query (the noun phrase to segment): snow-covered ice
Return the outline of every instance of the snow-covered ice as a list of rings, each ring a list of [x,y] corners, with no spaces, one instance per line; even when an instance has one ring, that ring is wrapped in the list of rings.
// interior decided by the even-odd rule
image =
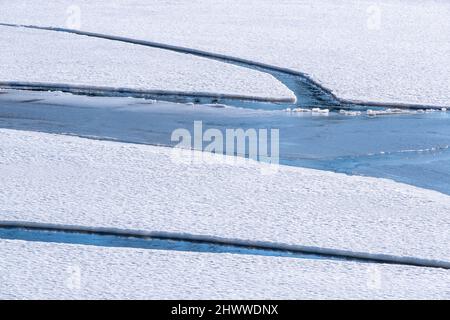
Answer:
[[[389,180],[345,175],[308,169],[282,166],[274,173],[268,165],[239,158],[216,156],[206,153],[195,152],[191,162],[179,155],[179,149],[90,140],[75,137],[0,129],[0,220],[14,220],[34,222],[181,233],[245,240],[251,240],[356,251],[450,261],[450,197],[440,193],[394,182]]]
[[[198,0],[186,2],[137,0],[126,2],[115,0],[109,2],[61,0],[44,3],[27,0],[0,3],[1,20],[5,22],[49,26],[70,27],[74,11],[67,11],[72,5],[79,9],[80,29],[197,48],[259,61],[308,73],[317,81],[329,88],[341,98],[366,101],[440,105],[450,106],[450,66],[448,55],[450,44],[448,36],[450,32],[450,3],[445,1],[365,0],[352,0],[338,3],[332,0],[304,0],[300,1],[280,0],[220,1]]]
[[[74,245],[0,240],[0,299],[19,299],[287,299],[448,299],[450,295],[450,270],[445,270],[380,264],[319,260],[310,260],[239,255],[96,247]]]
[[[0,221],[111,228],[172,234],[244,243],[255,242],[280,246],[294,245],[367,254],[435,260],[447,266],[450,262],[450,196],[384,179],[353,176],[309,169],[281,166],[274,171],[266,164],[237,158],[145,145],[104,141],[45,133],[0,129]],[[356,101],[428,105],[417,112],[445,115],[449,105],[450,3],[442,1],[368,0],[350,0],[340,4],[331,0],[271,1],[267,0],[223,1],[195,0],[189,2],[144,0],[81,1],[59,0],[43,3],[27,0],[0,3],[0,23],[24,24],[71,28],[187,47],[246,59],[306,73],[341,98]],[[450,270],[357,262],[86,246],[0,239],[0,298],[324,298],[450,298]],[[17,81],[153,90],[213,93],[277,99],[294,98],[293,93],[277,79],[266,73],[204,58],[126,43],[59,32],[0,26],[0,82]],[[5,109],[2,119],[5,125],[30,130],[64,128],[62,121],[27,129],[28,124],[49,121],[26,108],[22,111],[35,117],[17,119],[13,103]],[[286,111],[333,116],[325,106],[294,107]],[[367,115],[399,114],[406,111],[388,107],[384,110],[370,110]],[[27,104],[23,94],[5,94],[5,101]],[[151,128],[153,136],[166,136],[167,124]],[[124,110],[119,99],[107,98],[117,111]],[[70,97],[58,94],[58,101],[71,101]],[[360,115],[355,111],[342,111],[343,115]],[[129,128],[143,135],[138,126]],[[204,106],[224,107],[221,103]],[[409,146],[407,152],[419,150]]]
[[[295,99],[294,94],[273,76],[253,70],[203,58],[146,47],[70,34],[58,33],[47,31],[4,27],[0,26],[0,43],[2,50],[0,57],[0,81],[9,81],[49,83],[149,90],[157,90],[189,92],[204,92],[273,99]]]

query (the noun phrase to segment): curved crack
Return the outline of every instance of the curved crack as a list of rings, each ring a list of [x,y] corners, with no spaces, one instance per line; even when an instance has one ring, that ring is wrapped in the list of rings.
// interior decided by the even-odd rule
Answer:
[[[325,106],[336,107],[343,104],[330,90],[315,82],[306,74],[293,70],[241,58],[190,48],[149,41],[135,39],[124,37],[72,29],[53,27],[44,27],[40,26],[0,23],[0,26],[31,29],[49,31],[61,32],[121,42],[161,49],[179,53],[188,54],[221,62],[270,74],[282,83],[294,93],[297,101],[290,101],[292,104],[296,102],[301,105],[316,106]],[[5,86],[6,82],[0,85]]]
[[[333,109],[349,109],[355,107],[389,107],[415,109],[449,107],[423,104],[389,103],[355,100],[339,98],[329,89],[311,78],[308,74],[291,69],[277,66],[242,58],[191,48],[155,42],[99,33],[59,27],[50,27],[4,23],[0,22],[0,26],[60,32],[68,33],[97,38],[156,48],[175,52],[193,55],[239,66],[270,74],[281,82],[293,92],[296,98],[296,104],[303,106],[324,106]]]

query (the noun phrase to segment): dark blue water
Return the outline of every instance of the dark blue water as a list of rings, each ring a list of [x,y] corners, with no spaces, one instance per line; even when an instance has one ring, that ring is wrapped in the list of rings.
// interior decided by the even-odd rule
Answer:
[[[280,163],[285,164],[327,170],[349,174],[388,178],[398,181],[450,194],[450,113],[446,112],[370,117],[364,115],[353,117],[332,113],[328,116],[305,114],[292,114],[277,110],[256,110],[236,108],[216,108],[197,105],[193,106],[169,103],[155,104],[139,99],[89,97],[65,95],[54,93],[36,93],[26,96],[22,92],[0,95],[0,127],[32,131],[69,134],[129,142],[148,144],[173,145],[170,139],[172,131],[178,128],[186,128],[192,131],[194,121],[203,121],[204,130],[214,128],[224,131],[228,128],[276,128],[280,130]]]

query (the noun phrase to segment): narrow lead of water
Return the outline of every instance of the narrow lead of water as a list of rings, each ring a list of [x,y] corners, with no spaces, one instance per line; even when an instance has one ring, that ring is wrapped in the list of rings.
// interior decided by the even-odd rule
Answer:
[[[213,253],[223,253],[247,255],[252,255],[308,259],[333,259],[311,254],[302,254],[288,251],[278,250],[260,249],[240,246],[190,241],[175,240],[144,237],[128,237],[100,234],[39,230],[34,230],[23,228],[0,228],[0,239],[55,243],[86,245],[103,247],[132,248],[159,250],[179,251]]]

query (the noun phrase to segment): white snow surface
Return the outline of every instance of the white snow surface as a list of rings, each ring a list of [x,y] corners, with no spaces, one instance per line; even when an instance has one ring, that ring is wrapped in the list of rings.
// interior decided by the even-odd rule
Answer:
[[[338,1],[330,0],[278,0],[251,0],[247,1],[227,0],[160,1],[156,0],[110,1],[91,0],[87,1],[59,0],[42,3],[30,0],[20,0],[12,2],[3,1],[0,5],[1,19],[3,22],[70,27],[74,19],[74,12],[79,12],[80,29],[197,48],[259,61],[308,73],[317,81],[333,90],[339,97],[354,100],[419,104],[450,105],[450,65],[449,61],[450,43],[450,2],[435,0],[359,0]]]
[[[0,81],[11,81],[49,83],[134,89],[216,93],[278,99],[295,99],[294,94],[273,76],[253,70],[189,55],[160,50],[152,48],[71,34],[29,29],[5,27],[0,26],[0,43],[2,50],[0,57]]]
[[[190,160],[178,149],[92,140],[75,137],[0,129],[0,220],[21,221],[179,233],[235,239],[320,247],[354,251],[450,261],[450,197],[440,193],[382,179],[346,175],[309,169],[281,166],[275,172],[269,165],[234,157],[226,157],[198,152],[184,151],[193,156]]]
[[[325,260],[311,260],[242,255],[201,253],[100,247],[0,240],[0,299],[446,299],[450,298],[450,270],[379,264],[370,264]]]

